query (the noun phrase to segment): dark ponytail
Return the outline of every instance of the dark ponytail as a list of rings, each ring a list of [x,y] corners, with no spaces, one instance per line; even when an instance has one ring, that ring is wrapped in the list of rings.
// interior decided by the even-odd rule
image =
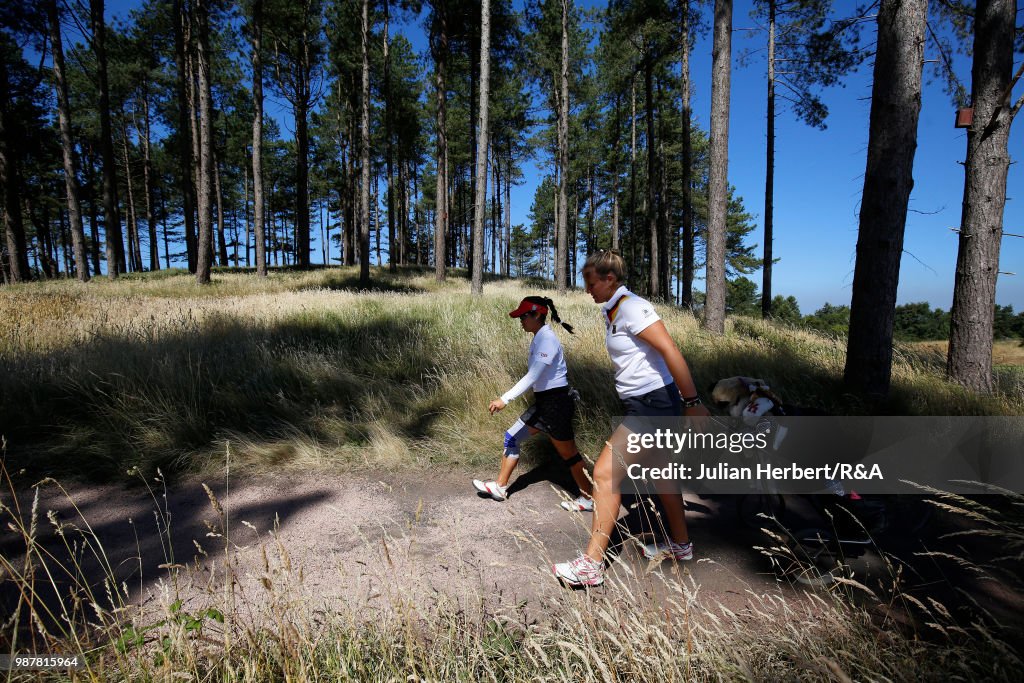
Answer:
[[[554,322],[561,325],[569,334],[574,334],[574,327],[561,321],[557,312],[554,302],[549,298],[537,296],[529,296],[524,299],[533,303],[545,306],[550,311]]]

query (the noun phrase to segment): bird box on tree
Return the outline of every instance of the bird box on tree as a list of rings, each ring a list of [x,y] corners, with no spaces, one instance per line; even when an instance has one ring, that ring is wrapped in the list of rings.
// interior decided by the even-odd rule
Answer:
[[[974,108],[972,107],[964,107],[957,110],[956,114],[955,125],[956,128],[968,128],[973,124]]]

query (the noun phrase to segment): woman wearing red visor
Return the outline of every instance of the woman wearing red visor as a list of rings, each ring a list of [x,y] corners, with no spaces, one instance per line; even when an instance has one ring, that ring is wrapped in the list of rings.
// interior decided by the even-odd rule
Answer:
[[[568,385],[566,365],[562,346],[556,334],[545,322],[550,310],[553,321],[561,325],[572,335],[574,329],[569,325],[561,322],[551,299],[531,295],[522,300],[517,308],[509,313],[510,317],[519,319],[523,330],[535,335],[530,347],[527,374],[501,397],[490,401],[489,410],[492,416],[532,387],[534,394],[534,402],[505,433],[501,466],[497,479],[489,481],[474,480],[473,484],[479,493],[500,501],[506,500],[510,476],[518,463],[521,442],[539,432],[545,433],[570,469],[574,479],[583,494],[575,500],[561,505],[568,510],[589,511],[593,509],[591,483],[584,470],[582,459],[574,442],[573,419],[575,408],[575,391]]]

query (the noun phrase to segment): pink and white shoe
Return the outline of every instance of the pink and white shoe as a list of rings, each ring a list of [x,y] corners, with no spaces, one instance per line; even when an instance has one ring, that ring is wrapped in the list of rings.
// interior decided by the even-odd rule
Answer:
[[[572,501],[562,501],[560,505],[562,508],[568,511],[585,512],[593,512],[594,508],[594,503],[592,499],[585,496],[585,495],[581,495]]]
[[[585,554],[581,554],[578,558],[569,562],[555,564],[552,568],[555,577],[570,587],[585,587],[602,585],[603,581],[603,564],[593,560]]]
[[[678,544],[672,541],[642,545],[641,550],[642,555],[647,559],[653,559],[657,558],[666,559],[670,558],[679,561],[691,560],[693,557],[693,544],[689,542]]]
[[[485,482],[474,478],[473,485],[480,494],[489,496],[496,501],[505,501],[507,498],[507,487],[499,486],[495,480]]]

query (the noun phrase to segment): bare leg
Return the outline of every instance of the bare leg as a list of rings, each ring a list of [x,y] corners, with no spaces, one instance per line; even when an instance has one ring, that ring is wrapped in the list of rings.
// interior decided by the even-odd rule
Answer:
[[[658,495],[666,514],[668,529],[668,533],[672,541],[678,544],[683,544],[689,542],[688,530],[685,519],[683,497],[677,492],[668,491],[670,492],[659,492]]]
[[[593,494],[594,506],[591,537],[585,553],[596,562],[602,562],[610,540],[610,535],[617,521],[621,499],[619,484],[620,475],[616,475],[613,450],[610,444],[606,443],[595,465]]]
[[[513,458],[503,455],[502,458],[499,474],[496,480],[498,485],[504,488],[508,485],[511,476],[518,463],[519,459],[517,458]]]
[[[622,446],[626,441],[627,429],[621,428],[608,439],[595,465],[594,472],[594,492],[593,497],[595,505],[591,536],[586,553],[592,560],[599,562],[603,560],[618,516],[621,499],[620,485],[626,469],[626,462],[616,462],[626,451]],[[667,489],[664,493],[658,492],[665,509],[669,535],[675,543],[686,543],[689,539],[684,514],[683,499],[677,490]],[[629,456],[629,462],[637,462],[637,456]],[[611,444],[619,444],[618,455]]]
[[[586,473],[583,462],[580,461],[571,466],[570,471],[576,484],[584,495],[593,498],[593,485]],[[554,446],[562,459],[567,460],[578,454],[578,450],[574,440],[558,440],[549,437],[551,442]]]

